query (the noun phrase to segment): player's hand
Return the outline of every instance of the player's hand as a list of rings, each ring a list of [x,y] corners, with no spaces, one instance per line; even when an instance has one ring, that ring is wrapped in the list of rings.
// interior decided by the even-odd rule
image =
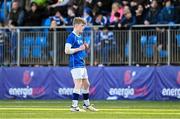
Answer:
[[[85,48],[88,49],[89,47],[90,46],[86,43],[84,43]]]
[[[85,50],[86,48],[84,44],[79,47],[79,51]]]

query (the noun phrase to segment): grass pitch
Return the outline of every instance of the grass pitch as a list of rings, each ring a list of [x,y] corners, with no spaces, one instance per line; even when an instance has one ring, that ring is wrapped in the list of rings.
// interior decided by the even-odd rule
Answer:
[[[89,112],[91,111],[83,112],[71,112],[69,111],[71,103],[71,101],[70,100],[66,101],[59,100],[41,101],[33,100],[35,101],[29,100],[24,101],[8,100],[3,100],[5,101],[0,101],[0,119],[180,119],[180,101],[162,101],[164,102],[158,101],[91,101],[95,106],[97,108],[101,111],[97,112]],[[82,102],[82,100],[79,105],[81,108]]]

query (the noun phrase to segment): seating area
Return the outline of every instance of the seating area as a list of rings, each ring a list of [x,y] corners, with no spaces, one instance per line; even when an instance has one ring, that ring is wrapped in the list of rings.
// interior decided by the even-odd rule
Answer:
[[[48,45],[47,38],[43,36],[38,36],[36,37],[24,37],[24,39],[22,41],[22,45],[21,50],[22,50],[21,52],[22,58],[31,58],[29,57],[36,58],[41,58],[43,55],[43,49],[48,47]]]

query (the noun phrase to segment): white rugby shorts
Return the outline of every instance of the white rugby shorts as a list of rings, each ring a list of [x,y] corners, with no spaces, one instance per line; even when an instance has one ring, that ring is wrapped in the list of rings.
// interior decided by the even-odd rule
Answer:
[[[83,68],[77,68],[71,69],[72,78],[75,79],[88,79],[87,69],[85,67]]]

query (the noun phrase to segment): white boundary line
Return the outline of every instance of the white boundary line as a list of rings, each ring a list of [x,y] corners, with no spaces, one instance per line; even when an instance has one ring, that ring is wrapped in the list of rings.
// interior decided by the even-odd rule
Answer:
[[[5,107],[0,107],[0,111],[6,110],[9,111],[7,110],[12,110],[16,111],[17,110],[22,111],[20,110],[24,111],[22,110],[27,111],[25,110],[30,111],[28,110],[37,111],[69,111],[69,108],[57,108],[59,107],[53,108],[36,108],[25,106],[27,107],[17,107],[19,108],[15,107],[7,107],[9,108]],[[169,111],[175,112],[179,112],[180,115],[180,109],[145,109],[147,108],[139,109],[134,109],[120,108],[122,109],[118,108],[111,109],[105,108],[103,108],[98,110],[103,111],[140,111],[144,112],[149,111],[147,112],[152,111],[160,111],[171,112]]]

